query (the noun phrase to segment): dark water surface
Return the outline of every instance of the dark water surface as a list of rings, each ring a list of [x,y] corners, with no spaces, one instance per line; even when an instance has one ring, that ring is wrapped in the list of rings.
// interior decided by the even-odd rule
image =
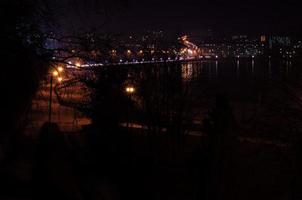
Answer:
[[[125,93],[132,101],[133,105],[120,113],[128,113],[122,117],[124,122],[127,120],[141,124],[147,124],[146,116],[150,116],[159,120],[161,124],[160,126],[164,127],[167,120],[176,116],[181,119],[179,123],[186,121],[185,129],[190,129],[188,123],[201,125],[203,120],[212,108],[217,95],[222,95],[228,99],[232,107],[236,119],[238,123],[247,132],[255,132],[260,133],[265,132],[266,136],[273,132],[283,132],[279,134],[286,134],[285,125],[281,122],[285,119],[300,117],[301,70],[300,66],[297,62],[288,60],[250,59],[245,59],[235,60],[217,60],[180,63],[169,63],[138,65],[108,68],[100,77],[107,77],[108,82],[120,85],[121,91]],[[126,87],[133,87],[135,92],[127,94]]]

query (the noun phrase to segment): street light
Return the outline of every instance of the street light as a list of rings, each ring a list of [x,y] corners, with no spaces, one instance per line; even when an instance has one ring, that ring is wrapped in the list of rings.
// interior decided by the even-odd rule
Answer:
[[[58,67],[58,72],[63,72],[64,68],[63,70],[63,67],[59,66],[61,67]]]
[[[55,77],[59,75],[59,73],[56,69],[55,71],[53,71],[52,75]]]
[[[58,82],[60,82],[64,79],[63,78],[59,76],[59,72],[63,72],[63,68],[61,67],[59,67],[53,71],[50,75],[50,90],[49,105],[49,123],[51,123],[52,106],[52,99],[53,83],[53,78],[56,77],[57,77]]]
[[[126,93],[129,94],[133,94],[135,92],[135,88],[132,86],[127,86],[125,89]]]
[[[76,62],[75,65],[77,68],[81,67],[81,63],[80,62]]]
[[[132,95],[135,91],[135,88],[133,86],[129,85],[125,87],[125,91],[128,95]],[[127,109],[127,113],[126,111],[127,117],[127,124],[126,122],[127,126],[126,124],[127,130],[129,130],[129,113],[130,107],[128,103]]]

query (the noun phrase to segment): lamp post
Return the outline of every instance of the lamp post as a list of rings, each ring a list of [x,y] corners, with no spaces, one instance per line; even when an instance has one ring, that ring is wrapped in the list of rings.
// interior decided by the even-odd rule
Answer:
[[[58,82],[61,82],[63,80],[62,77],[59,76],[59,72],[63,72],[64,69],[61,67],[59,67],[51,73],[50,78],[50,89],[49,104],[49,108],[48,119],[49,123],[51,123],[52,107],[52,101],[53,85],[53,81],[54,77],[57,77]]]
[[[134,93],[135,92],[135,88],[132,86],[127,86],[125,89],[126,93],[130,95]]]
[[[135,92],[135,88],[132,86],[126,86],[125,88],[125,92],[130,96],[131,95]],[[130,107],[128,103],[127,110],[127,126],[126,124],[127,128],[127,132],[129,129],[129,113]]]

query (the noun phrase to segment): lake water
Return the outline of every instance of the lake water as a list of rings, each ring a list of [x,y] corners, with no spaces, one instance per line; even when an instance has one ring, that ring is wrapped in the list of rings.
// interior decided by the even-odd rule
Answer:
[[[300,116],[300,94],[302,90],[300,64],[294,61],[283,60],[279,61],[251,59],[242,60],[221,60],[201,61],[181,63],[170,63],[152,64],[113,67],[104,69],[100,78],[111,77],[109,82],[120,84],[121,91],[132,100],[132,106],[129,113],[128,107],[126,118],[124,115],[123,120],[127,121],[130,115],[130,120],[140,124],[150,123],[148,120],[158,121],[163,127],[170,120],[176,118],[182,118],[179,123],[190,121],[194,124],[201,125],[202,121],[213,107],[217,95],[222,95],[228,99],[233,109],[233,112],[238,123],[247,131],[268,134],[272,132],[286,132],[287,125],[284,124],[285,120],[298,119]],[[114,104],[115,98],[110,99],[109,104]],[[126,111],[121,109],[121,113],[126,113]],[[130,91],[129,87],[134,89]]]

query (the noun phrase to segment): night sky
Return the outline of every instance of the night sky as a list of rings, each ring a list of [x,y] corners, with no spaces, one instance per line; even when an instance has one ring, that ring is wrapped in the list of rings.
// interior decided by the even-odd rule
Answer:
[[[62,29],[70,31],[87,30],[93,27],[100,27],[104,31],[110,31],[119,33],[138,32],[148,30],[160,29],[171,33],[181,32],[196,33],[211,29],[215,32],[229,34],[262,34],[264,33],[297,35],[301,34],[302,26],[302,12],[298,2],[294,2],[285,1],[282,3],[271,0],[266,1],[254,0],[243,1],[235,0],[222,1],[208,0],[205,1],[191,0],[182,1],[178,0],[171,1],[165,0],[152,0],[148,1],[132,0],[105,0],[101,1],[95,0],[57,0],[52,2],[55,12],[55,16],[60,22]]]

